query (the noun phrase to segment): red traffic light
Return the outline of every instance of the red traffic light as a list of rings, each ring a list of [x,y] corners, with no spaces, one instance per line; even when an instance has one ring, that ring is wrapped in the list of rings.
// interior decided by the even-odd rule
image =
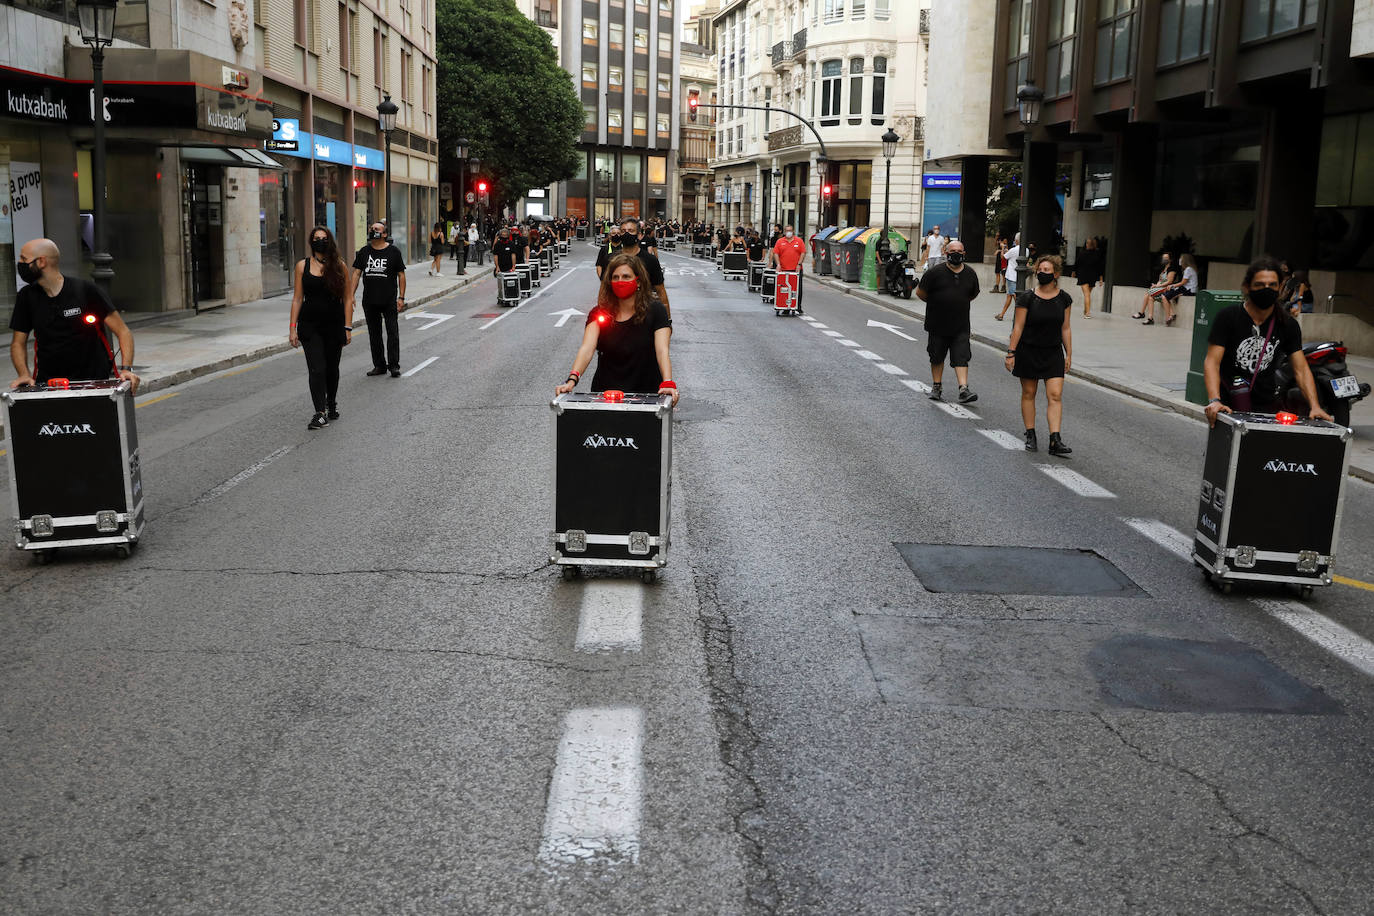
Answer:
[[[488,189],[488,185],[486,181],[479,181],[477,185],[477,190],[481,193],[485,193]]]
[[[831,195],[833,190],[831,185],[827,184],[828,185],[824,185],[822,191],[825,196]]]

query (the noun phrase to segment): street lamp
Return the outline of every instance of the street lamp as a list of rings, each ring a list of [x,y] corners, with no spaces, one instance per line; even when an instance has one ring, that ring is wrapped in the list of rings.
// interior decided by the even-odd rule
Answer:
[[[878,246],[881,250],[882,260],[886,261],[890,254],[891,249],[890,236],[890,218],[889,214],[890,194],[891,162],[896,153],[896,149],[901,138],[889,127],[881,137],[883,153],[886,163],[885,175],[883,232]],[[882,271],[883,276],[879,278],[880,286],[887,289],[886,272]]]
[[[725,221],[727,229],[730,221],[732,210],[731,187],[733,180],[732,175],[727,174],[724,179],[725,189]]]
[[[455,156],[459,164],[458,217],[459,231],[462,237],[461,242],[457,245],[458,251],[458,257],[457,276],[465,276],[466,244],[466,228],[464,224],[463,214],[466,192],[466,182],[465,169],[468,152],[469,141],[463,137],[456,141]]]
[[[772,172],[773,183],[776,189],[774,193],[775,201],[775,207],[777,215],[777,223],[782,223],[782,202],[781,185],[782,171],[775,167]]]
[[[485,223],[484,219],[485,201],[484,196],[474,189],[474,204],[477,214],[478,241],[474,248],[475,252],[478,256],[478,267],[482,266],[484,259],[485,231]],[[467,163],[470,174],[476,180],[480,181],[480,173],[481,160],[476,156],[471,156]]]
[[[818,154],[816,158],[816,168],[818,179],[818,191],[817,195],[818,213],[818,219],[815,229],[817,233],[824,226],[825,216],[824,212],[825,202],[824,188],[827,182],[828,164],[828,158],[822,154]]]
[[[1021,185],[1020,240],[1018,247],[1017,270],[1019,291],[1028,288],[1027,268],[1029,239],[1027,229],[1030,187],[1029,180],[1031,153],[1031,130],[1039,121],[1044,91],[1035,85],[1033,80],[1027,79],[1026,83],[1018,88],[1017,95],[1019,119],[1024,128],[1023,135],[1023,155]]]
[[[92,193],[93,199],[94,243],[92,279],[110,297],[113,277],[112,256],[108,253],[105,211],[106,194],[105,171],[105,141],[103,61],[104,49],[112,44],[117,0],[77,0],[80,39],[91,48],[94,105],[93,115]]]
[[[389,93],[384,93],[384,100],[377,106],[379,127],[384,136],[385,144],[385,167],[384,178],[385,210],[388,236],[393,240],[395,234],[392,222],[391,199],[391,136],[395,128],[399,107],[392,101]]]

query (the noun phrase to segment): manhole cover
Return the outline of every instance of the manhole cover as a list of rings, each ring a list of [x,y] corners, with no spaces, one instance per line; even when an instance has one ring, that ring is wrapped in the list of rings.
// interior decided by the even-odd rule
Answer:
[[[929,592],[947,593],[1128,597],[1145,595],[1131,579],[1109,562],[1091,550],[1030,547],[944,545],[898,543],[896,547],[923,587]]]
[[[1341,713],[1341,705],[1322,691],[1305,685],[1273,664],[1260,652],[1237,642],[1207,642],[1140,635],[1121,635],[1102,642],[1089,653],[1089,664],[1107,701],[1116,706],[1166,712],[1205,713],[1275,713],[1321,715]]]

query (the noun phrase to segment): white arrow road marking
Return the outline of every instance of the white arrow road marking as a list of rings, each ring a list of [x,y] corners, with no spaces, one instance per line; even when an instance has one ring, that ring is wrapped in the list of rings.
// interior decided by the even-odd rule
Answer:
[[[573,864],[590,861],[638,862],[643,787],[642,752],[644,717],[641,709],[626,707],[578,708],[567,713],[550,786],[539,859],[547,864]]]
[[[857,342],[846,338],[837,338],[836,342],[847,347],[859,347],[862,345]]]
[[[554,327],[559,328],[563,327],[572,317],[584,315],[585,313],[575,308],[570,307],[557,312],[549,313],[551,317],[556,316],[560,316]]]
[[[640,651],[642,643],[642,612],[645,590],[639,583],[621,581],[589,582],[584,589],[575,646],[578,652]]]
[[[839,338],[844,336],[841,332],[833,330],[824,330],[823,333],[825,335],[834,338]]]
[[[1309,607],[1298,602],[1267,599],[1252,599],[1254,603],[1271,616],[1368,676],[1374,676],[1374,644],[1340,624],[1325,617]]]
[[[960,419],[971,420],[976,420],[981,418],[967,408],[958,404],[941,401],[934,401],[935,406],[952,416]]]
[[[412,376],[433,363],[439,358],[434,356],[423,361],[402,374],[402,378],[407,378]]]
[[[907,373],[902,369],[890,363],[883,362],[877,364],[877,368],[891,375],[906,375]]]
[[[928,384],[915,379],[901,379],[902,383],[915,392],[923,394],[928,394],[931,390]]]
[[[1001,447],[1008,450],[1024,450],[1024,444],[1022,439],[1007,431],[998,429],[981,429],[977,431]]]
[[[558,283],[570,276],[584,265],[579,264],[569,268],[569,272],[558,278],[542,285],[531,297],[523,299],[515,306],[479,327],[478,331],[483,331],[493,326],[518,310],[526,304],[531,302]]]
[[[917,339],[908,335],[902,331],[896,326],[891,324],[875,321],[871,319],[867,321],[867,327],[879,327],[885,329],[899,337],[909,341],[914,341]]]
[[[880,361],[884,358],[877,354],[867,350],[860,350],[855,351],[856,355],[864,359],[875,361]]]
[[[1045,474],[1079,495],[1089,498],[1115,499],[1115,494],[1101,487],[1087,478],[1062,465],[1041,464],[1036,466]]]
[[[1122,521],[1137,532],[1184,560],[1192,560],[1192,539],[1176,529],[1157,520],[1140,518],[1123,518]]]
[[[419,319],[434,319],[416,329],[422,331],[433,327],[455,317],[454,315],[450,315],[426,312],[407,312],[402,313],[405,320]]]

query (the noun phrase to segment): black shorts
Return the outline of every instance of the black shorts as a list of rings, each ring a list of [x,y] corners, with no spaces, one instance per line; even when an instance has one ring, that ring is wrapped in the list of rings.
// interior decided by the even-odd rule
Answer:
[[[971,357],[970,331],[953,336],[928,335],[927,351],[932,365],[944,363],[948,354],[950,367],[963,368],[968,367]]]

